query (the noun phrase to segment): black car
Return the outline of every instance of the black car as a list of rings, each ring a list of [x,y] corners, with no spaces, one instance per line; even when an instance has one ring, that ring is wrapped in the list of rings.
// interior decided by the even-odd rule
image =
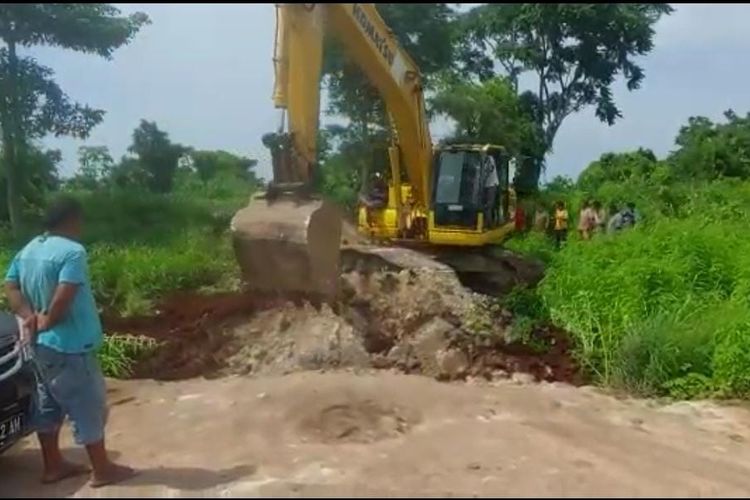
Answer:
[[[33,390],[35,381],[31,368],[26,361],[20,341],[19,325],[15,316],[8,313],[0,312],[0,454],[30,432],[29,420],[31,416]]]

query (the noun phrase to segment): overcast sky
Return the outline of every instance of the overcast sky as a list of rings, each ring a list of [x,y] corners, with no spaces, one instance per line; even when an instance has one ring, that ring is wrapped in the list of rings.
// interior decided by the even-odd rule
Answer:
[[[67,174],[76,168],[76,149],[83,144],[108,146],[117,159],[129,146],[131,133],[142,118],[154,121],[177,142],[203,149],[222,149],[260,159],[260,175],[269,175],[267,152],[260,142],[260,136],[278,126],[278,116],[271,103],[272,71],[271,56],[275,18],[272,4],[125,4],[119,7],[126,13],[141,10],[149,15],[153,23],[142,30],[131,44],[117,51],[111,60],[52,49],[33,50],[40,62],[53,68],[63,89],[73,98],[107,111],[104,120],[85,142],[68,139],[49,139],[46,144],[64,151],[63,172]],[[703,115],[717,120],[728,107],[742,114],[750,110],[750,31],[750,5],[733,4],[675,5],[676,12],[657,23],[654,51],[642,61],[647,76],[641,89],[630,93],[620,84],[614,92],[625,117],[612,128],[598,122],[591,108],[566,120],[558,134],[548,165],[547,179],[559,174],[576,175],[590,162],[606,151],[623,151],[645,146],[664,156],[672,147],[677,130],[691,115]],[[433,137],[439,137],[447,131],[441,126],[433,128]]]

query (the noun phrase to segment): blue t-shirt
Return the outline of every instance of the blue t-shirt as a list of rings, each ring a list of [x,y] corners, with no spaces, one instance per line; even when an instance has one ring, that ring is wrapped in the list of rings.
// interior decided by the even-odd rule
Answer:
[[[63,353],[84,353],[95,349],[102,343],[102,327],[89,282],[87,270],[87,255],[83,246],[75,241],[59,236],[44,235],[35,238],[24,247],[15,257],[11,263],[5,280],[19,283],[21,291],[35,312],[43,312],[48,310],[58,283],[68,283],[80,285],[66,313],[50,330],[39,332],[37,343]]]

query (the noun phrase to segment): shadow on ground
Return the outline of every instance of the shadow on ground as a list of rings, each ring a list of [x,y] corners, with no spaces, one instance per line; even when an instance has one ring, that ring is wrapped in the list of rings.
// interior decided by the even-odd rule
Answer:
[[[89,480],[88,475],[70,478],[53,485],[40,485],[39,481],[42,465],[38,450],[30,448],[11,451],[0,457],[0,469],[2,476],[0,483],[0,498],[27,497],[30,491],[35,491],[35,496],[50,497],[69,497],[86,488]],[[226,469],[214,470],[192,467],[138,467],[138,464],[127,464],[139,469],[139,475],[117,487],[126,495],[129,487],[150,486],[162,486],[173,489],[192,491],[204,490],[235,481],[241,478],[254,475],[258,467],[251,465],[239,465]],[[80,448],[69,448],[63,450],[64,457],[77,463],[88,463],[85,451]],[[111,452],[112,459],[117,460],[120,455],[116,452]]]

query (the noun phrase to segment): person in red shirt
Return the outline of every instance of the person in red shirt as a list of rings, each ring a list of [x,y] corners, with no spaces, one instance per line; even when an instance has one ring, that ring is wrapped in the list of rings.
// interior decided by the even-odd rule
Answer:
[[[522,205],[520,201],[518,201],[515,208],[514,220],[515,226],[515,231],[523,231],[525,228],[525,213]]]

